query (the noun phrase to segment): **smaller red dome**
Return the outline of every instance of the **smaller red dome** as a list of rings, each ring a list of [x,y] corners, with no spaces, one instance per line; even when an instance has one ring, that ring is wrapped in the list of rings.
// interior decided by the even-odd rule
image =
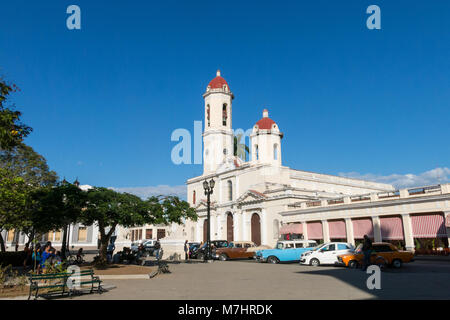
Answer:
[[[256,124],[257,125],[259,129],[267,130],[271,130],[272,129],[274,124],[276,124],[275,121],[274,121],[268,117],[268,111],[269,110],[265,109],[263,111],[263,118],[259,120]]]
[[[260,128],[258,129],[270,130],[274,124],[277,124],[272,119],[268,118],[262,118],[255,124]]]
[[[220,70],[218,70],[215,78],[211,80],[208,86],[212,89],[221,89],[225,84],[229,89],[229,86],[225,79],[220,75]]]

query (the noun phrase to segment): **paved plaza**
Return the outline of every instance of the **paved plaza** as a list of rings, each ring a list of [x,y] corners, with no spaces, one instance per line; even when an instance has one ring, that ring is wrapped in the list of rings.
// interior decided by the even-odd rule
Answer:
[[[90,300],[105,299],[220,299],[280,299],[284,300],[295,299],[450,299],[450,263],[443,261],[416,261],[410,264],[405,264],[400,270],[388,269],[382,272],[380,290],[369,290],[366,286],[366,281],[369,275],[359,269],[355,270],[345,268],[329,266],[313,267],[294,264],[281,264],[277,265],[257,263],[253,261],[216,261],[212,263],[190,263],[170,264],[171,274],[159,275],[153,279],[104,280],[105,284],[117,287],[101,295],[95,294],[80,296],[73,298]]]

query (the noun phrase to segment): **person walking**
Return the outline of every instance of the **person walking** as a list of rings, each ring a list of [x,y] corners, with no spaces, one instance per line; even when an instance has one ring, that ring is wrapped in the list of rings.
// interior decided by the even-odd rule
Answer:
[[[33,251],[32,256],[32,266],[33,270],[37,272],[38,275],[40,273],[41,261],[41,247],[40,243],[37,243]]]
[[[112,262],[113,255],[115,250],[115,246],[114,242],[110,241],[109,245],[107,247],[107,259],[108,263]]]
[[[25,269],[30,261],[32,253],[31,249],[29,247],[29,243],[26,243],[24,249],[24,260],[23,265],[24,269]]]
[[[370,260],[372,249],[372,242],[368,236],[366,235],[364,235],[364,240],[362,250],[364,256],[363,263],[363,271],[366,271],[368,266],[370,265]]]
[[[184,245],[185,259],[186,260],[188,261],[189,259],[189,247],[188,240],[186,240]]]
[[[154,247],[154,249],[156,260],[159,260],[159,257],[161,246],[159,241],[156,241]]]

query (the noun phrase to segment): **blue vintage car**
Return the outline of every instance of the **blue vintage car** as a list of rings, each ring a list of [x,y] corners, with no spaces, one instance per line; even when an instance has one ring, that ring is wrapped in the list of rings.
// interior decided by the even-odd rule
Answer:
[[[317,246],[317,242],[313,240],[288,240],[284,241],[278,241],[276,247],[273,249],[268,249],[256,251],[255,255],[255,259],[259,262],[277,263],[281,262],[298,261],[300,260],[300,257],[304,252],[312,250],[313,248]]]

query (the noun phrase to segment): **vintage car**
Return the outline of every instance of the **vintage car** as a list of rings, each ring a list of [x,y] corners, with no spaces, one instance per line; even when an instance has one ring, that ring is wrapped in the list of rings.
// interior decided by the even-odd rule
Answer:
[[[405,263],[413,261],[414,253],[409,251],[398,250],[393,244],[380,242],[378,243],[373,243],[372,246],[371,263],[377,265],[381,267],[389,266],[393,266],[395,268],[400,268],[404,262]],[[362,265],[363,261],[362,244],[360,244],[353,253],[349,253],[338,256],[338,260],[339,264],[352,268],[355,268]]]
[[[264,245],[258,246],[254,243],[250,241],[235,241],[229,243],[227,247],[219,248],[216,249],[213,256],[215,258],[224,261],[231,259],[242,259],[247,258],[252,259],[254,256],[256,251],[269,248],[269,247]]]
[[[351,252],[355,249],[351,244],[343,242],[329,242],[321,245],[310,251],[305,252],[301,255],[300,260],[300,264],[316,266],[327,264],[331,264],[333,265],[338,263],[337,257],[340,255]]]
[[[207,253],[207,243],[204,243],[200,246],[196,246],[192,247],[192,252],[190,249],[190,258],[193,259],[197,259],[204,260],[205,256]],[[214,248],[218,248],[227,247],[228,245],[228,241],[226,240],[212,240],[211,243],[211,247]]]
[[[284,262],[299,261],[301,256],[304,252],[309,251],[313,249],[317,246],[317,242],[313,240],[287,240],[285,241],[278,241],[275,248],[273,249],[260,250],[255,253],[255,258],[258,262],[262,262],[275,263]]]

